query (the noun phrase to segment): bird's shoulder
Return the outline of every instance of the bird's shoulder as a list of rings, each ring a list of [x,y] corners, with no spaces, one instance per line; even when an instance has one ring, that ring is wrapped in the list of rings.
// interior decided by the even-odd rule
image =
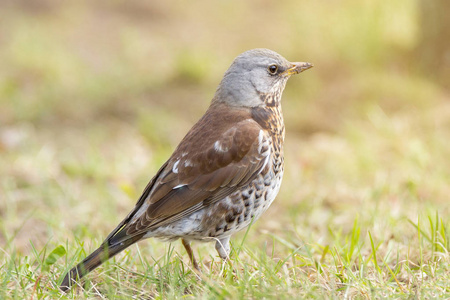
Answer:
[[[195,175],[196,172],[207,174],[224,167],[231,163],[240,161],[248,154],[252,147],[259,147],[255,141],[259,140],[266,139],[266,131],[253,118],[251,111],[247,109],[242,109],[219,106],[213,109],[209,109],[205,115],[199,121],[188,133],[176,149],[168,162],[168,167],[172,166],[173,171],[182,179]]]

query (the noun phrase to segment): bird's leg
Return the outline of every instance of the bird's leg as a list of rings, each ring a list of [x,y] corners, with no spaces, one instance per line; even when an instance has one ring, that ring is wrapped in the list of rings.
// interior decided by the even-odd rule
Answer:
[[[228,260],[230,252],[230,245],[229,240],[230,242],[230,236],[223,238],[216,241],[215,248],[217,251],[219,255],[224,261]]]
[[[233,266],[232,262],[229,258],[230,250],[231,252],[230,243],[230,237],[226,237],[216,241],[215,247],[219,255],[222,259],[221,275],[225,276],[225,265],[228,263],[230,265],[232,273],[236,275],[236,272]]]
[[[192,263],[194,268],[198,271],[201,272],[201,271],[196,260],[192,249],[189,242],[187,240],[183,239],[181,239],[182,243],[186,250],[187,254],[188,254],[190,259]]]

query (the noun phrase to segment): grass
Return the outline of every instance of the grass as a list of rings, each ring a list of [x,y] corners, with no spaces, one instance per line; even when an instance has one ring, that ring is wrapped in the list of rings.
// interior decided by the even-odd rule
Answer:
[[[405,220],[417,235],[406,245],[393,238],[389,240],[376,240],[367,229],[362,232],[359,221],[355,220],[353,228],[346,234],[333,233],[335,237],[330,246],[315,242],[303,245],[300,241],[287,241],[266,233],[264,239],[271,241],[271,246],[264,242],[261,247],[250,246],[239,241],[234,243],[230,263],[224,263],[215,255],[210,253],[202,257],[204,273],[198,277],[179,248],[169,244],[159,247],[164,253],[156,257],[140,245],[107,263],[89,276],[83,287],[73,289],[65,296],[71,298],[85,297],[126,298],[133,296],[138,298],[147,297],[158,299],[187,297],[204,298],[271,298],[310,297],[339,298],[343,297],[370,298],[375,297],[404,298],[434,295],[438,298],[448,297],[448,261],[448,226],[436,213],[436,217],[417,221]],[[13,251],[3,267],[2,278],[2,298],[20,298],[31,294],[37,298],[62,296],[57,287],[60,275],[91,250],[84,243],[59,245],[52,250],[50,244],[38,250],[31,244],[31,255],[22,257]],[[201,247],[200,255],[205,255],[206,247]],[[65,255],[66,247],[70,252]]]
[[[448,89],[416,68],[413,50],[418,42],[417,8],[413,2],[395,1],[391,4],[317,1],[308,4],[289,1],[263,8],[253,2],[219,3],[219,9],[208,3],[170,5],[97,1],[95,5],[77,1],[61,5],[52,1],[10,4],[0,11],[1,26],[0,75],[0,299],[83,298],[198,298],[202,299],[293,298],[450,298],[449,231],[450,107]],[[193,245],[204,272],[197,277],[181,244],[148,240],[133,246],[88,275],[82,285],[63,295],[57,287],[65,272],[90,253],[130,210],[146,184],[195,121],[203,114],[221,77],[234,56],[248,48],[270,47],[290,59],[312,61],[316,67],[289,82],[282,100],[287,130],[285,149],[286,171],[280,194],[269,210],[247,231],[233,237],[230,263],[223,264],[210,243]],[[395,15],[395,27],[389,21]]]

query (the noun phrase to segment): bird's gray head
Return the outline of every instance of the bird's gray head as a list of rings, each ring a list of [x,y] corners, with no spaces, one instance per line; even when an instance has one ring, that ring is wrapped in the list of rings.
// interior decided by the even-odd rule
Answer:
[[[274,51],[267,49],[254,49],[245,52],[236,57],[232,64],[226,72],[216,92],[213,102],[224,102],[230,105],[235,106],[251,107],[275,105],[279,103],[283,90],[288,79],[291,75],[299,73],[312,67],[313,65],[309,63],[297,62],[291,63]]]

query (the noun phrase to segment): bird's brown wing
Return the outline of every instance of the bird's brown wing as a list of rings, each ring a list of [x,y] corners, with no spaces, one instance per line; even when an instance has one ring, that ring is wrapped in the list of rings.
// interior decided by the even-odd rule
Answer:
[[[270,153],[271,137],[253,120],[248,118],[228,126],[215,125],[221,122],[206,123],[204,128],[194,127],[183,140],[172,156],[159,171],[149,184],[132,212],[108,237],[109,243],[117,243],[155,228],[179,220],[185,216],[229,195],[240,186],[244,185],[253,179],[266,167]]]

